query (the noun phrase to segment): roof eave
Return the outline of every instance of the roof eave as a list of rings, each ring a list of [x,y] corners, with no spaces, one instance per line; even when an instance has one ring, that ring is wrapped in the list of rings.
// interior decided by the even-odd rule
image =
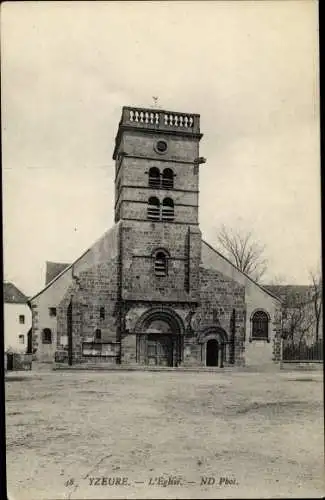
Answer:
[[[244,272],[242,271],[227,258],[203,239],[202,238],[202,242],[206,244],[208,247],[225,260],[234,268],[239,272],[243,274],[244,276],[258,287],[263,291],[282,304],[282,300],[278,297],[267,290],[261,285],[259,284],[248,275]]]

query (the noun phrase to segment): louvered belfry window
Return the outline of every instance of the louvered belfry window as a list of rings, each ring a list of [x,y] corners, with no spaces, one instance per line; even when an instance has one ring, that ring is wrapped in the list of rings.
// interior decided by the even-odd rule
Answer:
[[[165,168],[161,175],[159,168],[155,167],[151,167],[149,170],[148,180],[148,184],[150,188],[157,189],[173,189],[174,185],[174,175],[173,170],[169,168]]]
[[[166,276],[167,274],[167,255],[162,251],[156,252],[154,266],[155,275],[159,277]]]
[[[174,203],[172,199],[170,198],[166,198],[163,200],[162,207],[162,220],[167,222],[169,221],[173,221],[174,217]]]
[[[163,170],[162,177],[162,188],[165,189],[173,189],[174,181],[174,176],[173,171],[169,168],[167,168]]]
[[[148,219],[154,221],[159,221],[160,219],[160,203],[157,197],[150,197],[148,201],[147,214]]]
[[[160,170],[156,167],[151,167],[149,171],[149,187],[160,189]]]

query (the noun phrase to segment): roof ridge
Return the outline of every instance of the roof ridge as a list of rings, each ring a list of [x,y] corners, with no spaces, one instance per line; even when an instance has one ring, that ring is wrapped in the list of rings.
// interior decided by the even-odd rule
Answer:
[[[76,259],[64,269],[48,283],[38,292],[28,299],[28,303],[37,297],[53,284],[58,279],[65,273],[70,269],[88,253],[96,244],[97,243],[105,237],[113,228],[117,227],[120,223],[120,221],[116,223],[112,226],[112,227],[106,230],[100,237],[96,239],[92,245],[91,245]]]
[[[239,269],[231,260],[224,256],[221,252],[217,250],[210,244],[202,238],[202,243],[206,244],[209,248],[217,254],[219,255],[225,260],[233,267],[239,272],[241,273],[263,291],[274,298],[280,302],[282,302],[280,298],[268,290],[258,283],[247,274]]]

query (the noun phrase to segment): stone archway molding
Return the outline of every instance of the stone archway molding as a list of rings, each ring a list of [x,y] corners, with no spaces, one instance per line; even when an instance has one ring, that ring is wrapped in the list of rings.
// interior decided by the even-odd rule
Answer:
[[[212,339],[216,339],[219,343],[221,340],[221,344],[228,343],[228,336],[226,332],[223,328],[214,326],[210,326],[210,327],[204,329],[199,333],[198,340],[199,343],[205,343]]]
[[[269,313],[265,309],[261,308],[257,308],[252,311],[252,312],[250,316],[250,333],[249,340],[250,344],[253,340],[263,340],[269,343],[270,341],[269,333],[271,321],[271,317]],[[257,313],[264,313],[267,318],[267,335],[265,338],[257,339],[253,339],[253,335],[254,317]]]
[[[184,323],[180,316],[170,307],[156,306],[149,309],[143,313],[137,321],[134,329],[134,333],[139,334],[144,332],[154,320],[158,320],[166,321],[170,326],[175,333],[184,334],[185,332],[185,328]]]
[[[251,313],[250,318],[250,322],[254,321],[253,320],[254,315],[258,312],[262,312],[266,314],[267,317],[269,322],[271,321],[271,317],[268,311],[262,308],[258,308],[254,309]]]

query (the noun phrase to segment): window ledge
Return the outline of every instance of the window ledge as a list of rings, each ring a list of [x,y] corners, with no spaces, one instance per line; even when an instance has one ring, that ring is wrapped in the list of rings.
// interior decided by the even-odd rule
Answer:
[[[251,337],[249,340],[249,342],[256,341],[263,341],[269,343],[270,343],[270,339],[267,337]]]

